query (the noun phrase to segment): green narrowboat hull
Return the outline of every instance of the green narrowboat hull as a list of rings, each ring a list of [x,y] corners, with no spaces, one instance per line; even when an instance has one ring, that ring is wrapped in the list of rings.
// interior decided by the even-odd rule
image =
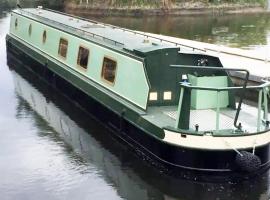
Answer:
[[[104,124],[112,128],[114,133],[134,149],[138,150],[143,153],[142,155],[147,156],[151,162],[158,168],[168,170],[174,174],[181,174],[185,170],[209,174],[214,176],[225,175],[231,176],[248,175],[248,173],[238,172],[235,162],[236,153],[232,150],[222,150],[218,151],[203,149],[194,149],[173,145],[163,141],[164,133],[162,129],[155,127],[141,117],[144,113],[137,113],[131,110],[127,107],[107,96],[107,94],[101,94],[101,92],[94,89],[91,85],[80,83],[80,80],[72,81],[72,77],[67,73],[61,71],[59,66],[53,62],[49,61],[41,55],[7,35],[7,42],[8,58],[16,57],[26,64],[22,66],[14,65],[15,70],[21,70],[20,67],[24,67],[42,77],[50,84],[64,92],[73,89],[75,95],[70,94],[66,95],[73,100],[78,102],[81,97],[85,100],[80,105]],[[268,144],[256,149],[258,155],[262,161],[262,165],[259,171],[262,171],[269,167],[269,152],[270,150]],[[97,101],[96,97],[100,97],[105,100],[103,102]],[[46,66],[46,70],[44,70],[43,66]],[[244,150],[250,151],[249,148]],[[122,113],[124,109],[125,114]]]
[[[269,120],[261,122],[258,117],[257,129],[255,132],[246,132],[242,130],[242,125],[234,123],[235,128],[221,130],[220,126],[224,125],[220,119],[234,119],[228,116],[228,109],[236,110],[235,99],[232,92],[228,88],[232,83],[218,58],[195,52],[189,52],[177,47],[162,43],[151,42],[144,36],[115,27],[94,22],[85,26],[83,19],[39,9],[19,10],[12,12],[11,19],[10,32],[6,37],[8,57],[11,61],[14,56],[22,61],[24,67],[31,70],[67,96],[106,125],[113,129],[116,135],[134,149],[141,152],[160,166],[178,172],[183,169],[214,174],[247,174],[259,171],[269,167],[270,163],[270,141]],[[202,116],[200,120],[200,126],[192,121],[191,117],[202,111],[212,116],[215,108],[216,124],[208,129],[203,130],[203,126],[208,125],[207,116]],[[264,97],[264,108],[266,111],[268,86],[258,87]],[[80,48],[87,53],[87,61],[84,67],[81,63]],[[61,18],[69,25],[65,25],[54,19],[43,20],[51,14]],[[184,74],[188,74],[189,83],[182,82]],[[108,38],[104,36],[105,31],[114,34]],[[204,67],[200,65],[205,64],[217,67]],[[82,30],[90,28],[93,32]],[[14,66],[17,71],[21,66]],[[241,109],[241,102],[237,110]],[[245,86],[244,89],[253,89]],[[109,60],[111,64],[105,64]],[[265,119],[269,116],[264,114]],[[125,43],[121,42],[123,37]],[[135,44],[136,40],[141,42]]]

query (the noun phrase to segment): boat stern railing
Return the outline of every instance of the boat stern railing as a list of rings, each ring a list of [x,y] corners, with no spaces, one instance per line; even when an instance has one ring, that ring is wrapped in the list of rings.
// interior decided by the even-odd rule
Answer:
[[[177,110],[176,117],[175,128],[178,129],[190,130],[189,120],[185,119],[186,117],[190,118],[190,111],[191,91],[195,90],[208,91],[216,92],[216,107],[212,110],[216,110],[216,114],[215,121],[216,119],[215,129],[210,131],[217,132],[221,131],[220,126],[220,104],[221,92],[239,92],[239,100],[235,115],[233,124],[235,129],[233,130],[236,132],[242,132],[242,124],[239,120],[239,115],[242,109],[242,103],[245,98],[245,94],[247,91],[254,90],[258,91],[257,121],[256,124],[256,131],[259,132],[269,129],[268,106],[268,100],[270,93],[270,81],[266,79],[261,81],[264,82],[260,85],[254,86],[247,86],[249,76],[249,72],[247,70],[230,68],[212,67],[184,66],[186,65],[171,65],[171,67],[175,67],[180,68],[187,70],[210,70],[230,72],[231,71],[238,71],[245,72],[246,75],[243,86],[239,86],[217,87],[195,86],[192,85],[188,82],[180,82],[180,93],[179,102]],[[264,125],[264,129],[262,131],[262,124]],[[263,115],[261,114],[263,110]]]

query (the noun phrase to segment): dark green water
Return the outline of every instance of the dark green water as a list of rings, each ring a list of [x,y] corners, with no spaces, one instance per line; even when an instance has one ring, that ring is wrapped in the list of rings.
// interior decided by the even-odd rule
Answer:
[[[133,29],[165,35],[189,39],[204,42],[251,50],[260,50],[263,54],[270,50],[269,46],[270,40],[270,14],[246,14],[244,15],[211,16],[188,16],[170,17],[166,16],[160,17],[133,18],[127,17],[112,17],[96,18],[99,20],[108,23],[128,28]]]
[[[242,200],[268,200],[270,196],[269,185],[269,172],[256,178],[238,183],[227,182],[223,183],[213,183],[169,177],[152,169],[111,136],[110,131],[106,129],[56,91],[51,90],[38,79],[28,73],[18,73],[9,69],[7,65],[5,43],[5,36],[8,31],[9,17],[6,13],[1,13],[0,19],[0,135],[0,199],[7,200],[12,199],[29,200],[87,199],[124,199],[193,200],[229,200],[233,199]],[[269,46],[269,39],[270,27],[267,15],[246,15],[248,16],[204,17],[148,18],[100,18],[100,20],[125,27],[186,38],[244,48],[265,52]],[[19,61],[14,62],[9,65],[19,65]]]

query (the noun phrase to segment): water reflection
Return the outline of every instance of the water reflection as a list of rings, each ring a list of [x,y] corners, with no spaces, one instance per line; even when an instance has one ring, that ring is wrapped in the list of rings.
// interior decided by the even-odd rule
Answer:
[[[133,29],[160,34],[195,40],[205,42],[234,47],[240,47],[246,49],[255,49],[262,48],[262,46],[266,47],[269,43],[270,27],[270,19],[268,14],[248,14],[244,15],[237,15],[215,16],[194,16],[166,17],[147,17],[143,18],[125,17],[111,17],[95,18],[98,20],[108,23],[128,28]],[[88,18],[92,16],[84,16]]]

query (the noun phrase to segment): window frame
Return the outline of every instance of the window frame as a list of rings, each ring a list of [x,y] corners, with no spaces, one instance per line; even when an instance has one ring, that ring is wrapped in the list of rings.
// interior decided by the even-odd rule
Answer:
[[[91,54],[90,56],[90,49],[87,47],[83,45],[79,45],[77,56],[77,58],[76,63],[79,68],[86,71],[88,70],[88,66]],[[81,48],[88,50],[88,55],[86,68],[82,66],[78,63],[80,49]]]
[[[64,38],[65,37],[60,37],[58,44],[58,56],[62,58],[63,59],[67,59],[68,51],[68,46],[69,42],[68,39]],[[60,53],[60,48],[61,40],[65,40],[67,43],[66,55],[64,56],[63,57]]]
[[[108,56],[104,56],[103,59],[101,73],[101,79],[105,82],[113,86],[115,85],[115,83],[117,75],[117,71],[118,65],[117,60],[113,58]],[[105,59],[108,59],[115,62],[116,63],[115,68],[115,74],[114,81],[112,82],[104,78],[103,72],[104,70],[104,63]]]

